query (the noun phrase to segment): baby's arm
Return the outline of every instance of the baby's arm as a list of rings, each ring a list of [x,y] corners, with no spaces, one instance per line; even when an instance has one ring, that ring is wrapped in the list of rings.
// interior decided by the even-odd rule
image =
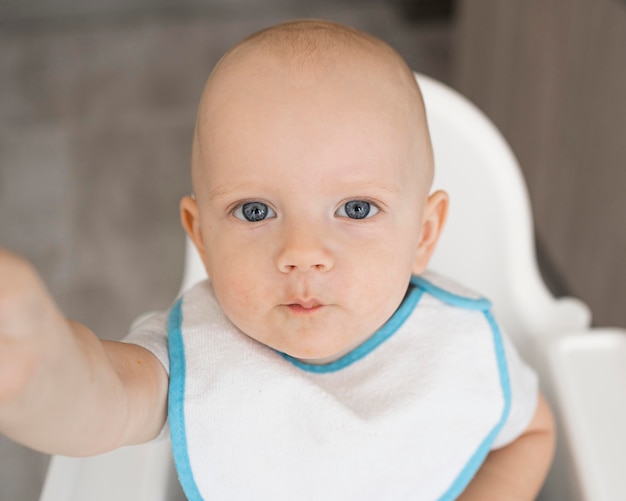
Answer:
[[[555,428],[551,412],[544,399],[540,394],[538,406],[533,419],[523,434],[512,443],[500,449],[492,451],[470,484],[458,499],[462,501],[483,501],[487,499],[496,499],[500,501],[530,501],[535,499],[545,479],[553,457],[555,441]]]
[[[34,269],[22,259],[0,249],[0,432],[25,445],[43,452],[79,456],[100,453],[125,445],[149,440],[158,434],[166,418],[167,376],[164,368],[152,354],[137,346],[115,342],[102,342],[87,328],[77,323],[66,320],[55,304]]]

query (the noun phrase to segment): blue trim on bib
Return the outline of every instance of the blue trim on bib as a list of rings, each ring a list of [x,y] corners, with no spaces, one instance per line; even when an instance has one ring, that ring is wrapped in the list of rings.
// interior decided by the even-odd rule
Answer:
[[[470,298],[453,293],[436,285],[420,276],[412,276],[410,282],[415,288],[410,292],[401,305],[387,322],[372,336],[353,350],[337,360],[327,364],[315,364],[307,363],[282,352],[277,352],[285,359],[302,370],[313,373],[329,373],[341,370],[361,359],[373,351],[397,331],[410,315],[418,303],[423,293],[426,292],[445,303],[465,309],[487,311],[491,308],[491,302],[485,298]]]
[[[412,281],[416,285],[438,299],[451,305],[466,309],[486,311],[490,309],[492,305],[490,301],[484,297],[476,298],[471,298],[454,293],[440,287],[420,276],[415,276]]]
[[[418,303],[423,294],[423,290],[415,286],[408,294],[400,306],[392,316],[378,331],[356,348],[337,360],[327,364],[312,364],[303,362],[291,356],[281,352],[276,352],[297,367],[305,371],[313,373],[329,373],[338,371],[343,369],[365,357],[393,335],[398,330],[411,314]],[[414,284],[414,276],[410,282]]]
[[[493,443],[507,421],[511,407],[511,389],[505,351],[500,330],[489,309],[491,305],[490,301],[484,298],[470,298],[453,293],[442,288],[421,277],[412,277],[411,282],[414,287],[391,318],[371,337],[348,354],[329,364],[321,365],[308,364],[283,353],[277,352],[283,357],[300,369],[315,373],[326,373],[338,371],[365,357],[393,335],[404,323],[416,307],[425,292],[444,302],[461,308],[482,311],[491,329],[494,348],[504,402],[503,410],[499,421],[484,439],[445,493],[440,497],[438,501],[451,501],[457,498],[465,489],[484,462],[491,449]],[[182,299],[179,299],[172,308],[168,320],[168,337],[170,364],[170,379],[168,409],[174,459],[180,482],[188,499],[192,501],[203,501],[194,478],[190,463],[184,413],[184,400],[186,377],[186,365],[182,331]]]
[[[470,310],[482,311],[491,329],[494,349],[504,404],[500,420],[483,440],[447,491],[440,497],[438,501],[451,501],[457,498],[465,489],[479,470],[491,450],[491,446],[506,423],[511,411],[511,385],[504,347],[502,340],[502,334],[491,312],[491,301],[483,297],[474,298],[460,295],[438,286],[422,277],[414,277],[414,282],[417,286],[441,301],[450,305]]]
[[[184,401],[186,378],[186,363],[182,332],[182,323],[183,319],[182,298],[175,303],[170,312],[168,320],[168,345],[170,364],[170,376],[168,402],[168,415],[170,423],[170,430],[174,460],[180,483],[189,501],[202,501],[203,499],[196,484],[190,464],[184,414]]]
[[[439,501],[451,501],[457,498],[466,488],[484,462],[491,449],[493,443],[508,419],[511,407],[511,392],[509,374],[501,332],[490,310],[491,302],[484,297],[472,298],[460,295],[444,289],[421,277],[415,277],[414,281],[416,285],[434,297],[450,305],[471,310],[482,311],[491,329],[494,348],[504,402],[503,410],[499,421],[478,447],[463,469],[449,488],[439,499]]]
[[[504,347],[500,330],[495,320],[490,311],[483,311],[484,315],[491,328],[492,332],[494,347],[499,373],[501,386],[504,400],[504,408],[499,422],[485,438],[448,490],[444,495],[439,498],[439,501],[451,501],[457,498],[466,488],[484,462],[491,449],[493,443],[508,419],[511,407],[511,399],[512,399],[509,375]]]

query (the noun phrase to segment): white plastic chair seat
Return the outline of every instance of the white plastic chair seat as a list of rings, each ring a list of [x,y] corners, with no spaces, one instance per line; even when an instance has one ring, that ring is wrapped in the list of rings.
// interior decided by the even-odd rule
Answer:
[[[553,343],[548,349],[549,364],[553,383],[553,397],[561,418],[560,440],[571,448],[567,453],[568,465],[572,472],[585,472],[577,476],[574,493],[567,499],[578,500],[617,500],[626,499],[626,434],[623,430],[626,422],[626,337],[623,330],[613,329],[595,329],[585,335],[567,336]]]
[[[540,373],[543,389],[551,402],[558,420],[560,438],[555,464],[541,496],[542,500],[570,500],[603,501],[626,500],[626,432],[623,425],[626,421],[626,334],[622,331],[593,331],[589,329],[590,313],[584,304],[574,298],[555,299],[543,284],[535,259],[531,212],[523,179],[516,160],[506,142],[486,117],[462,96],[432,79],[418,75],[426,104],[436,160],[435,188],[444,188],[451,196],[449,220],[432,263],[434,269],[451,276],[491,298],[500,322],[514,339],[523,355]],[[118,501],[170,501],[181,498],[176,484],[167,442],[122,449],[97,458],[77,459],[53,457],[40,501],[73,501],[114,499]],[[188,242],[183,289],[204,276],[202,265]]]
[[[113,501],[176,501],[185,499],[178,485],[170,451],[170,444],[167,439],[157,443],[126,447],[112,452],[88,458],[74,458],[59,456],[53,456],[40,499],[50,501]]]

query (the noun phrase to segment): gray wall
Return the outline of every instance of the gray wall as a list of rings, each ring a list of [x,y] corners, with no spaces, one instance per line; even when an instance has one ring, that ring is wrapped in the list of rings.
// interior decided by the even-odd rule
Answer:
[[[455,84],[494,120],[511,143],[521,162],[530,190],[541,254],[558,289],[581,298],[591,305],[596,325],[626,325],[626,195],[626,2],[615,0],[484,0],[460,2],[456,43]]]

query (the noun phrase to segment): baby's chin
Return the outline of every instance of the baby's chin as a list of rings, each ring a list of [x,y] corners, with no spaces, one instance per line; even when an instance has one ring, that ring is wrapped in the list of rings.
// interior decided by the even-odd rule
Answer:
[[[348,345],[324,347],[320,346],[313,348],[300,348],[285,350],[278,350],[305,364],[316,365],[326,365],[335,362],[351,352],[367,340],[369,336],[364,339],[361,339]]]

